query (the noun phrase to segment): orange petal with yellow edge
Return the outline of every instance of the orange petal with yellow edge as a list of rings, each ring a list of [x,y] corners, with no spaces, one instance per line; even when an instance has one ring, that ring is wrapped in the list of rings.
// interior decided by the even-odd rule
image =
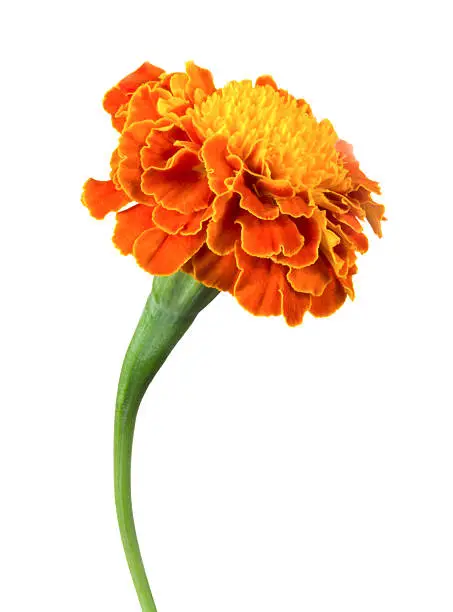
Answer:
[[[205,141],[201,150],[201,155],[205,163],[209,185],[212,191],[217,194],[223,194],[226,189],[225,180],[233,176],[234,171],[227,159],[229,155],[227,147],[228,140],[223,134],[215,134]]]
[[[192,168],[199,164],[198,157],[190,151],[181,149],[169,168],[160,170],[149,169],[142,176],[142,189],[148,194],[154,196],[159,203],[171,210],[176,210],[185,215],[206,208],[209,204],[211,193],[208,182],[205,175]]]
[[[126,126],[139,121],[150,120],[154,121],[160,118],[160,116],[157,110],[157,105],[160,95],[159,90],[153,89],[147,82],[139,87],[131,97],[128,107],[127,119]]]
[[[199,251],[195,254],[191,260],[193,268],[193,274],[196,279],[207,286],[232,293],[239,274],[234,253],[230,253],[224,256],[219,256],[211,252],[207,246],[203,245]]]
[[[144,232],[154,226],[152,217],[153,213],[153,207],[145,205],[137,204],[121,212],[116,215],[116,224],[112,240],[116,247],[125,255],[132,253],[134,244],[137,238]]]
[[[154,204],[154,199],[147,194],[143,193],[141,186],[141,179],[143,170],[141,164],[140,153],[153,126],[153,122],[148,120],[143,122],[135,123],[128,127],[121,135],[118,148],[121,160],[118,168],[117,177],[124,191],[130,196],[131,200],[135,200],[142,203],[149,203]]]
[[[236,260],[241,271],[234,287],[234,294],[239,303],[247,310],[255,315],[262,316],[276,316],[282,314],[282,295],[280,290],[283,282],[283,267],[275,263],[268,259],[259,259],[248,256],[237,243],[236,246]]]
[[[348,226],[342,226],[342,232],[346,237],[352,244],[357,251],[362,254],[367,252],[369,243],[366,235],[362,231],[358,232],[355,231]]]
[[[173,73],[171,77],[170,76],[170,81],[169,86],[172,94],[176,97],[181,99],[185,98],[185,89],[188,82],[188,75],[184,73]]]
[[[236,221],[240,212],[239,203],[238,205],[239,197],[237,194],[224,194],[215,199],[213,203],[213,209],[214,211],[213,218],[208,225],[207,230],[207,244],[211,250],[218,255],[225,255],[233,251],[235,243],[241,238],[241,227]]]
[[[313,264],[300,268],[291,268],[287,275],[287,279],[295,291],[309,294],[315,296],[321,295],[332,278],[332,273],[327,263],[321,257]]]
[[[300,250],[303,244],[303,240],[299,231],[295,223],[287,216],[280,216],[274,220],[263,220],[255,217],[249,214],[241,214],[238,218],[238,222],[242,227],[241,237],[242,247],[245,252],[251,255],[259,257],[269,257],[283,252],[286,256],[290,257]]]
[[[104,109],[110,114],[113,127],[118,131],[121,132],[124,126],[126,119],[126,109],[130,96],[116,87],[113,88],[105,94],[103,104]]]
[[[288,282],[282,284],[281,292],[282,296],[282,310],[287,324],[292,327],[298,326],[302,323],[305,313],[310,309],[311,301],[311,296],[304,293],[300,293],[294,290]]]
[[[303,246],[297,253],[288,257],[283,254],[273,255],[273,260],[279,263],[287,265],[294,268],[301,268],[305,266],[313,264],[317,260],[322,233],[319,223],[316,218],[312,217],[309,218],[301,217],[296,222],[298,230],[303,238]]]
[[[175,154],[178,150],[175,145],[175,140],[182,137],[185,134],[176,126],[168,131],[163,131],[154,129],[149,134],[146,140],[146,144],[141,151],[140,156],[142,169],[146,170],[150,168],[161,169],[166,167],[169,161]]]
[[[211,95],[216,90],[214,83],[212,73],[208,70],[198,66],[192,61],[186,62],[186,71],[189,78],[186,88],[189,97],[193,102],[196,89],[201,89],[207,96]]]
[[[163,72],[163,70],[146,62],[136,70],[125,77],[115,86],[106,93],[104,97],[103,104],[104,109],[112,116],[112,122],[115,128],[122,131],[126,117],[125,113],[120,117],[114,117],[122,107],[126,106],[132,94],[138,87],[144,83],[151,81],[156,81]]]
[[[169,210],[161,205],[157,205],[154,210],[153,217],[156,226],[170,234],[192,235],[198,233],[202,228],[203,221],[207,220],[213,213],[209,208],[187,215],[182,214],[174,210]]]
[[[280,209],[281,213],[289,215],[296,218],[302,216],[306,217],[310,217],[315,209],[313,205],[306,201],[306,199],[301,196],[293,196],[295,197],[282,198],[278,198],[277,202]]]
[[[290,197],[294,196],[294,190],[289,181],[282,179],[274,179],[265,177],[258,179],[257,184],[257,188],[261,191],[259,192],[268,193],[280,197]]]
[[[238,174],[232,185],[232,189],[240,195],[240,206],[251,213],[256,217],[269,220],[278,218],[279,213],[279,208],[275,202],[270,198],[258,198],[247,185],[243,174]]]
[[[339,281],[334,277],[326,287],[322,295],[320,296],[312,296],[310,311],[315,317],[324,317],[329,316],[339,309],[343,304],[346,298],[346,293]]]
[[[143,83],[151,81],[156,81],[164,71],[160,68],[145,61],[140,67],[125,77],[118,83],[117,87],[127,93],[133,93]]]
[[[195,254],[205,241],[205,232],[203,231],[193,236],[169,235],[158,228],[153,228],[144,232],[135,242],[133,252],[138,264],[150,273],[154,275],[170,275],[176,272]]]
[[[88,209],[93,217],[97,219],[102,219],[110,212],[115,212],[119,210],[131,201],[122,190],[118,190],[112,180],[104,181],[100,181],[93,179],[88,179],[83,186],[82,202]]]

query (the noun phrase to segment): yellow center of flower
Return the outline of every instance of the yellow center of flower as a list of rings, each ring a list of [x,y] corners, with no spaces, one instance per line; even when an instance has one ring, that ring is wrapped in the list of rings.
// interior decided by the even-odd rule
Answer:
[[[297,191],[319,187],[327,189],[347,188],[347,172],[344,168],[335,147],[338,137],[330,121],[326,120],[319,122],[307,111],[307,106],[300,103],[292,96],[283,96],[269,85],[254,86],[250,80],[240,82],[232,81],[199,104],[190,112],[194,125],[205,139],[217,133],[221,133],[228,137],[230,151],[245,161],[252,156],[255,164],[260,163],[264,173],[275,179],[287,179]]]

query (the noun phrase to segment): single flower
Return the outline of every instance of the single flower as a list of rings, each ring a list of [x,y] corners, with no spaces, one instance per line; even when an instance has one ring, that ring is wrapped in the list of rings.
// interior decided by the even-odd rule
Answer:
[[[231,293],[246,310],[260,316],[283,315],[289,325],[299,325],[307,311],[318,317],[332,315],[348,297],[354,298],[352,277],[357,271],[357,253],[365,253],[369,246],[361,224],[365,218],[380,237],[384,207],[372,200],[372,193],[379,193],[379,186],[361,171],[349,144],[339,138],[329,120],[317,121],[305,100],[296,99],[267,76],[251,81],[232,82],[216,90],[211,73],[188,61],[185,72],[167,73],[147,62],[105,94],[104,105],[121,137],[111,159],[111,177],[109,181],[88,180],[84,186],[83,201],[95,218],[103,218],[108,212],[118,212],[113,241],[123,254],[133,254],[140,266],[154,275],[171,275],[181,269],[208,287]]]
[[[123,546],[143,612],[157,612],[142,560],[133,519],[131,495],[131,461],[134,430],[139,406],[149,384],[197,315],[222,291],[230,292],[245,309],[258,316],[283,315],[290,326],[300,325],[307,310],[319,318],[334,313],[354,292],[352,278],[357,271],[357,253],[365,253],[369,245],[361,224],[366,219],[379,237],[385,208],[371,199],[380,187],[362,172],[349,144],[339,138],[329,120],[317,121],[305,100],[298,99],[278,87],[269,75],[250,81],[233,81],[218,90],[209,71],[188,61],[185,72],[168,73],[146,62],[105,94],[104,105],[119,133],[118,147],[112,152],[110,180],[89,179],[84,185],[82,200],[94,217],[101,220],[110,212],[117,213],[113,242],[124,255],[133,254],[138,264],[154,276],[151,292],[124,359],[117,392],[114,445],[115,502]]]

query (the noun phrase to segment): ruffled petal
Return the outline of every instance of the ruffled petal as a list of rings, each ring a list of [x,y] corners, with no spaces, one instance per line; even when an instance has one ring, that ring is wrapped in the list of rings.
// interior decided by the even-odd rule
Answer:
[[[211,250],[218,255],[225,255],[233,251],[235,243],[241,238],[241,227],[236,221],[240,213],[239,202],[239,195],[227,193],[217,197],[213,203],[213,218],[208,225],[207,230],[207,244]]]
[[[310,217],[315,209],[315,206],[309,202],[301,196],[297,195],[297,196],[285,198],[278,198],[277,202],[280,209],[281,213],[289,215],[296,218],[302,216],[306,217]]]
[[[184,215],[174,210],[169,210],[159,204],[154,210],[153,219],[157,227],[170,234],[192,235],[198,233],[202,228],[203,222],[211,217],[213,210],[208,208],[188,215]]]
[[[303,238],[303,246],[297,253],[291,256],[287,256],[284,254],[275,255],[273,258],[276,262],[287,265],[293,268],[301,268],[312,264],[317,260],[322,234],[321,226],[315,216],[309,218],[301,217],[296,220],[298,230]]]
[[[224,256],[219,256],[211,252],[207,246],[203,245],[199,251],[195,254],[191,260],[193,268],[193,274],[196,279],[207,286],[215,288],[222,291],[226,291],[233,293],[234,286],[239,276],[239,270],[236,263],[234,253],[230,253]]]
[[[282,296],[282,310],[287,324],[292,327],[298,326],[302,323],[305,313],[310,309],[312,296],[295,291],[288,282],[282,283],[282,284],[281,292]]]
[[[367,236],[361,231],[357,232],[348,226],[343,225],[341,228],[343,235],[350,244],[360,253],[366,253],[369,245]]]
[[[315,317],[324,317],[329,316],[332,314],[342,306],[346,298],[346,294],[340,282],[334,277],[326,287],[322,295],[320,296],[312,296],[310,311]]]
[[[237,264],[241,271],[234,288],[234,294],[239,303],[248,311],[255,315],[262,316],[276,316],[282,314],[282,297],[281,290],[283,279],[283,267],[275,263],[268,259],[257,259],[246,254],[237,243],[235,251]]]
[[[126,93],[133,93],[143,83],[151,81],[157,81],[160,75],[164,73],[164,70],[148,62],[144,62],[138,69],[129,74],[120,81],[117,86],[120,90]]]
[[[166,168],[170,159],[174,156],[178,149],[175,144],[176,141],[184,136],[184,132],[174,125],[171,129],[167,130],[153,129],[146,138],[146,144],[141,151],[140,155],[142,169],[147,170],[151,168],[158,169]]]
[[[309,294],[315,296],[321,295],[332,278],[332,274],[331,270],[323,258],[319,258],[314,264],[301,268],[291,268],[287,275],[287,279],[295,291]]]
[[[186,69],[189,79],[186,88],[187,93],[190,100],[194,102],[195,91],[199,89],[207,96],[211,95],[216,90],[214,83],[212,73],[208,70],[198,66],[192,61],[186,62]]]
[[[124,126],[126,119],[126,107],[132,94],[136,91],[138,87],[144,83],[157,80],[163,70],[146,62],[136,70],[125,77],[105,94],[103,102],[104,109],[112,116],[112,122],[115,128],[121,132]]]
[[[173,73],[170,79],[169,87],[173,96],[183,99],[185,96],[186,87],[189,79],[188,75],[184,73],[179,72],[177,73]]]
[[[224,193],[227,187],[225,183],[226,179],[234,176],[234,170],[240,169],[240,160],[236,156],[232,156],[228,150],[228,139],[221,134],[215,134],[205,141],[201,150],[201,155],[205,163],[209,185],[212,191],[218,195]]]
[[[270,194],[275,196],[284,198],[291,197],[295,195],[294,190],[289,181],[285,179],[274,179],[265,177],[258,179],[257,184],[257,188],[263,193]]]
[[[249,214],[243,214],[238,217],[238,222],[242,227],[241,237],[242,247],[246,253],[259,257],[268,257],[282,253],[289,257],[295,254],[303,246],[303,239],[295,223],[288,217],[283,215],[274,220],[263,220],[255,217]]]
[[[137,238],[144,232],[154,226],[153,219],[153,207],[145,205],[137,204],[121,212],[116,215],[116,224],[112,240],[116,247],[125,255],[132,253],[134,244]]]
[[[198,250],[202,245],[205,240],[205,231],[192,236],[169,235],[158,228],[153,228],[144,232],[135,242],[133,252],[138,264],[150,273],[154,275],[170,275],[178,271]]]
[[[122,190],[118,190],[112,180],[104,181],[100,181],[93,179],[88,179],[83,186],[82,202],[88,209],[93,217],[97,219],[102,219],[110,212],[116,212],[131,201]]]
[[[181,149],[174,157],[174,163],[168,168],[160,170],[149,169],[142,176],[142,189],[148,194],[154,196],[159,203],[171,210],[175,210],[183,214],[187,214],[207,208],[210,201],[211,193],[206,176],[193,168],[199,164],[198,156],[189,151]]]
[[[121,160],[119,164],[117,176],[120,183],[125,192],[130,196],[131,200],[135,200],[142,203],[149,203],[154,204],[154,198],[142,191],[141,184],[141,179],[143,171],[140,158],[140,153],[153,126],[153,121],[145,121],[133,124],[124,131],[120,139],[118,148]]]
[[[154,89],[148,82],[139,87],[132,96],[129,103],[128,108],[126,126],[139,121],[150,120],[155,121],[159,119],[160,115],[157,109],[157,104],[159,100],[160,96],[159,90]]]
[[[243,174],[238,174],[232,185],[232,189],[241,196],[240,199],[240,206],[251,213],[256,217],[269,220],[276,219],[279,214],[279,208],[272,198],[266,197],[258,198],[247,185]]]

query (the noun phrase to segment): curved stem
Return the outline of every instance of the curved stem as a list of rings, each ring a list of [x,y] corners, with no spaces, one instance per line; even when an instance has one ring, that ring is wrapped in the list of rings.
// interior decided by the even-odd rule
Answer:
[[[122,424],[118,418],[115,423],[115,497],[118,521],[125,553],[138,597],[143,611],[150,612],[157,612],[144,567],[136,534],[131,497],[131,462],[133,439],[136,417],[131,417]]]
[[[115,499],[118,521],[124,550],[135,587],[143,612],[157,612],[142,560],[134,522],[131,495],[131,461],[135,424],[139,406],[148,386],[174,347],[190,326],[199,312],[218,294],[218,290],[207,288],[187,275],[179,272],[169,277],[156,277],[153,282],[153,289],[141,317],[125,357],[118,386],[115,416],[114,441],[114,469]]]

